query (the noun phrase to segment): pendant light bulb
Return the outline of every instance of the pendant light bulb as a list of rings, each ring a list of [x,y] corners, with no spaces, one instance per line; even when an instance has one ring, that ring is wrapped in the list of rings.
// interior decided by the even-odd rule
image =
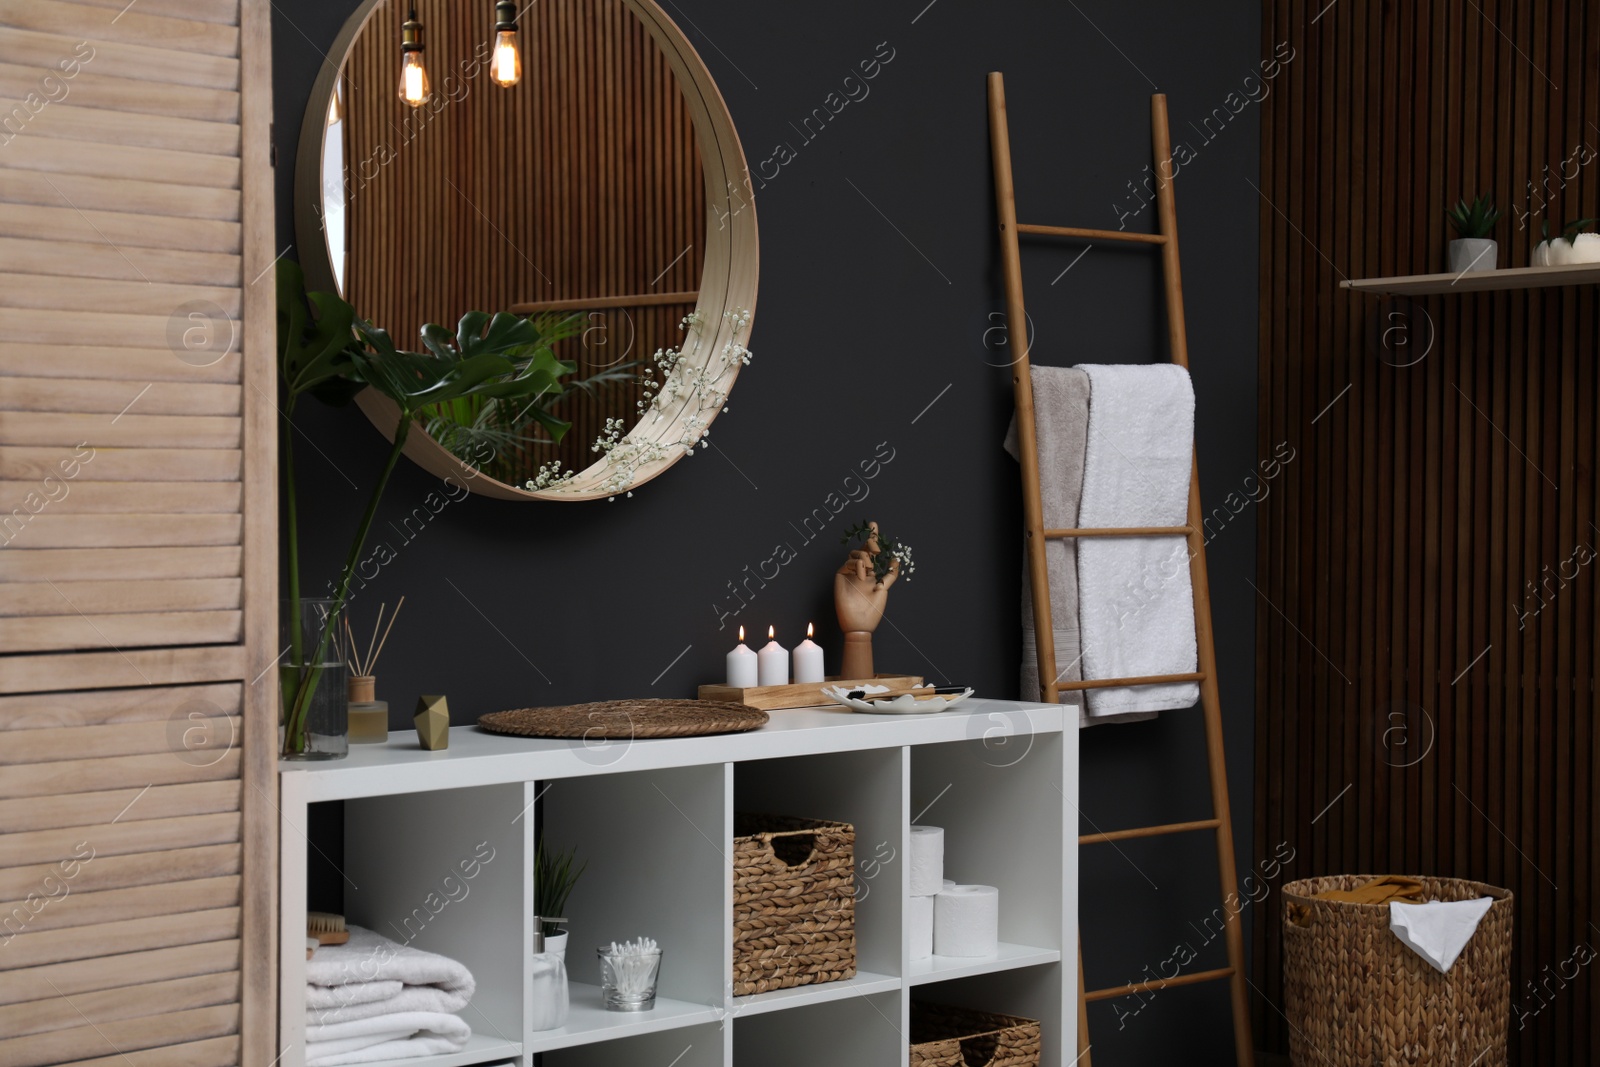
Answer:
[[[398,94],[405,103],[414,108],[420,107],[427,102],[431,95],[431,86],[423,60],[424,49],[422,24],[418,20],[413,6],[410,16],[403,25],[402,59],[402,75]]]
[[[500,0],[496,4],[496,36],[490,64],[491,79],[503,88],[513,87],[521,80],[522,72],[519,44],[519,36],[516,20],[516,5],[514,0]]]

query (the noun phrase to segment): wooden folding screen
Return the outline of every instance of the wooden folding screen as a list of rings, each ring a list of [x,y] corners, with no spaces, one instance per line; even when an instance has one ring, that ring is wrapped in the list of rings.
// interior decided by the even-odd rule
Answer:
[[[144,1067],[267,1066],[273,1059],[274,801],[276,557],[269,3],[265,0],[0,0],[0,1067],[89,1063]]]

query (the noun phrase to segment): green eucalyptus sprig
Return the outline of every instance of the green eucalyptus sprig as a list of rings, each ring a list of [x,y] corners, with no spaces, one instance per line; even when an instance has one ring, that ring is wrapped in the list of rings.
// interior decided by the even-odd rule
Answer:
[[[872,522],[863,522],[849,528],[842,538],[841,543],[848,544],[857,539],[862,539],[862,547],[868,554],[872,562],[876,579],[880,585],[893,569],[895,562],[899,561],[899,577],[908,581],[915,569],[911,546],[888,536]]]
[[[1457,204],[1444,213],[1460,239],[1484,239],[1490,236],[1496,223],[1502,216],[1502,212],[1495,208],[1491,197],[1480,193],[1469,206],[1464,199],[1458,200]]]

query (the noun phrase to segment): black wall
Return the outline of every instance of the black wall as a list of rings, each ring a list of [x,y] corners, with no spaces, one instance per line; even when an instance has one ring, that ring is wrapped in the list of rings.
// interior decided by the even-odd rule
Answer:
[[[440,483],[402,463],[375,531],[397,554],[355,604],[358,617],[408,597],[380,668],[379,689],[403,729],[418,692],[447,692],[457,724],[501,708],[635,696],[682,696],[719,675],[737,623],[759,632],[776,622],[788,644],[814,619],[836,663],[830,588],[845,525],[870,516],[916,547],[918,575],[896,587],[876,644],[878,666],[974,685],[985,695],[1017,697],[1021,517],[1017,467],[1000,449],[1011,409],[989,160],[984,73],[1005,70],[1022,219],[1115,229],[1147,174],[1149,94],[1168,93],[1175,139],[1195,150],[1177,184],[1205,501],[1216,508],[1255,473],[1258,109],[1259,13],[1257,4],[908,0],[793,4],[663,0],[719,80],[753,168],[787,143],[795,155],[758,194],[763,278],[751,342],[754,354],[705,450],[625,500],[582,504],[500,502],[475,496],[449,506],[411,541],[389,526]],[[1196,967],[1221,965],[1205,921],[1219,902],[1207,835],[1101,847],[1084,855],[1085,955],[1091,986],[1144,980],[1184,942],[1202,951]],[[1158,264],[1146,251],[1038,243],[1025,256],[1039,362],[1133,362],[1165,359]],[[1195,817],[1208,809],[1199,714],[1169,713],[1153,723],[1098,728],[1083,735],[1085,830]],[[386,446],[362,414],[306,404],[298,442],[306,585],[315,587],[337,571]],[[1248,865],[1254,622],[1254,508],[1221,527],[1210,548],[1239,854]],[[1144,1063],[1182,1051],[1186,1063],[1232,1063],[1225,987],[1215,984],[1092,1009],[1097,1063]],[[292,160],[310,83],[355,0],[278,0],[274,14],[280,249],[293,241]],[[825,535],[806,545],[793,527],[881,446],[894,457]],[[894,52],[869,89],[808,144],[794,127],[880,47]],[[799,556],[722,628],[716,604],[782,541]],[[1154,228],[1153,206],[1128,219],[1128,228]]]

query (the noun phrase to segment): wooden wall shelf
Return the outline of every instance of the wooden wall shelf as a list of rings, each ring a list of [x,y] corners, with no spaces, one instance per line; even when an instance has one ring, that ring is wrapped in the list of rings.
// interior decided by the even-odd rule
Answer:
[[[1580,264],[1567,266],[1510,268],[1491,271],[1428,274],[1365,279],[1343,280],[1340,288],[1386,295],[1411,295],[1516,290],[1600,283],[1600,264]]]

